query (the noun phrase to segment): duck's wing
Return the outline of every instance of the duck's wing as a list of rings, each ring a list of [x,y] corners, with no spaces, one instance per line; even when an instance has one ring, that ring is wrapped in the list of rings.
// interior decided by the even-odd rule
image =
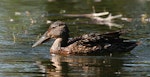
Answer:
[[[128,39],[120,38],[120,34],[121,35],[124,33],[121,31],[117,31],[115,32],[109,32],[102,34],[94,33],[86,34],[82,36],[82,41],[89,43],[93,43],[100,44],[105,43],[109,43],[122,42],[125,40],[126,40]]]
[[[82,36],[77,37],[71,38],[68,40],[68,45],[73,44],[73,43],[82,39]]]
[[[125,32],[123,31],[117,31],[115,32],[109,32],[102,34],[99,35],[101,39],[101,42],[111,43],[122,42],[125,40],[129,40],[128,39],[122,38],[119,37],[123,34],[125,34]]]
[[[105,38],[120,38],[118,37],[124,33],[121,31],[117,31],[115,32],[107,32],[103,34],[99,34],[99,36],[101,36]]]
[[[81,36],[70,39],[68,42],[69,45],[66,47],[70,54],[85,54],[93,52],[101,49],[100,45],[99,47],[97,40],[98,42],[99,36],[96,34],[92,33],[90,34],[85,34]]]
[[[81,36],[77,37],[74,38],[68,41],[68,48],[71,54],[73,53],[74,54],[78,54],[83,53],[87,54],[88,53],[98,53],[96,52],[100,53],[102,49],[103,49],[106,44],[108,44],[109,39],[113,40],[111,39],[115,38],[119,38],[120,34],[117,32],[113,32],[115,33],[111,33],[99,34],[95,33],[85,34]]]
[[[123,52],[130,51],[138,45],[138,42],[136,41],[129,41],[129,39],[120,38],[119,36],[127,32],[123,31],[118,31],[116,32],[108,33],[100,35],[101,37],[101,46],[103,46],[103,50],[111,52],[115,52],[115,51],[119,52]]]
[[[125,50],[133,49],[136,45],[136,43],[134,42],[124,42],[124,40],[127,40],[119,37],[122,33],[120,31],[114,32],[102,34],[92,33],[83,35],[79,37],[77,37],[71,40],[70,41],[71,44],[68,47],[70,51],[71,55],[72,53],[74,54],[78,54],[83,53],[88,54],[95,53],[93,54],[102,53],[104,49],[104,51],[105,51],[109,50],[108,51],[114,50],[113,51],[117,50],[115,51],[120,50],[118,51]]]
[[[102,40],[100,41],[109,40],[113,39],[111,40],[116,39],[120,39],[125,40],[125,39],[118,37],[122,34],[124,33],[120,31],[115,31],[117,32],[109,32],[102,34],[95,33],[85,34],[81,36],[76,37],[69,39],[68,44],[68,45],[72,44],[77,41],[81,40],[85,42],[94,42],[97,41],[95,42]]]

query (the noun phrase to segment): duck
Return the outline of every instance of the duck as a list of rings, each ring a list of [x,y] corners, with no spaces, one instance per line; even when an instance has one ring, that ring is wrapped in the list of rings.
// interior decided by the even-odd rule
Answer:
[[[102,34],[96,33],[94,33],[84,34],[70,39],[69,36],[69,32],[70,32],[66,23],[62,21],[56,21],[54,22],[53,22],[45,33],[39,38],[40,39],[31,46],[34,47],[35,47],[41,44],[50,39],[55,39],[55,40],[50,48],[50,54],[56,54],[69,55],[84,54],[88,55],[93,54],[98,54],[110,52],[125,52],[130,51],[138,45],[138,42],[136,41],[130,41],[129,39],[121,38],[119,36],[126,32],[122,31],[107,32]]]

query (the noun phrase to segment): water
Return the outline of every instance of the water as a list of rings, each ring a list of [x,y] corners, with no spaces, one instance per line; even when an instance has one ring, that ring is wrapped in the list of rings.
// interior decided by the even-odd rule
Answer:
[[[149,7],[150,1],[148,0],[132,0],[128,1],[124,0],[59,0],[61,1],[55,0],[20,0],[22,1],[14,0],[1,0],[0,7],[0,12],[1,10],[0,17],[0,77],[59,77],[78,77],[76,76],[85,77],[150,77],[150,58],[149,60],[150,55],[149,51],[150,47],[150,27],[149,22],[143,22],[140,20],[143,13],[149,17],[150,13]],[[59,14],[79,14],[90,13],[94,12],[92,7],[95,7],[95,12],[101,12],[108,11],[114,15],[122,14],[124,18],[125,17],[134,19],[130,22],[118,20],[114,21],[118,24],[124,26],[121,29],[128,29],[131,31],[122,37],[130,38],[132,40],[142,41],[142,45],[138,46],[129,53],[121,53],[123,54],[117,53],[109,54],[98,56],[71,56],[49,55],[49,48],[52,43],[52,40],[49,42],[34,48],[31,47],[37,38],[46,31],[49,25],[45,22],[49,21],[54,21],[58,20],[65,21],[68,25],[71,32],[71,37],[79,35],[86,33],[95,32],[103,33],[103,32],[119,30],[120,28],[115,27],[111,27],[111,28],[106,25],[90,24],[86,22],[91,20],[87,18],[69,17],[60,16]]]

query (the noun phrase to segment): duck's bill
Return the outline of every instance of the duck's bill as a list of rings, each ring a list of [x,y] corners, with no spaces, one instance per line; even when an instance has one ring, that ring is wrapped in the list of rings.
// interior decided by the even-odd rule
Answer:
[[[42,36],[37,42],[32,45],[32,47],[35,47],[41,44],[45,41],[51,38],[45,34],[47,34],[47,32],[45,32]]]

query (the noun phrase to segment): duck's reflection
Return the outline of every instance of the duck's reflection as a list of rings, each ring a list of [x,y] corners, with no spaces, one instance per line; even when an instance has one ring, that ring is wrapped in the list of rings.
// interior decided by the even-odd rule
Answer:
[[[109,76],[113,77],[117,76],[121,74],[121,68],[123,63],[122,59],[117,58],[108,56],[64,56],[56,55],[52,55],[50,61],[37,62],[38,66],[47,74],[44,74],[48,77],[69,77],[67,76],[75,77],[79,76],[86,77],[101,77],[99,76],[111,77]]]

